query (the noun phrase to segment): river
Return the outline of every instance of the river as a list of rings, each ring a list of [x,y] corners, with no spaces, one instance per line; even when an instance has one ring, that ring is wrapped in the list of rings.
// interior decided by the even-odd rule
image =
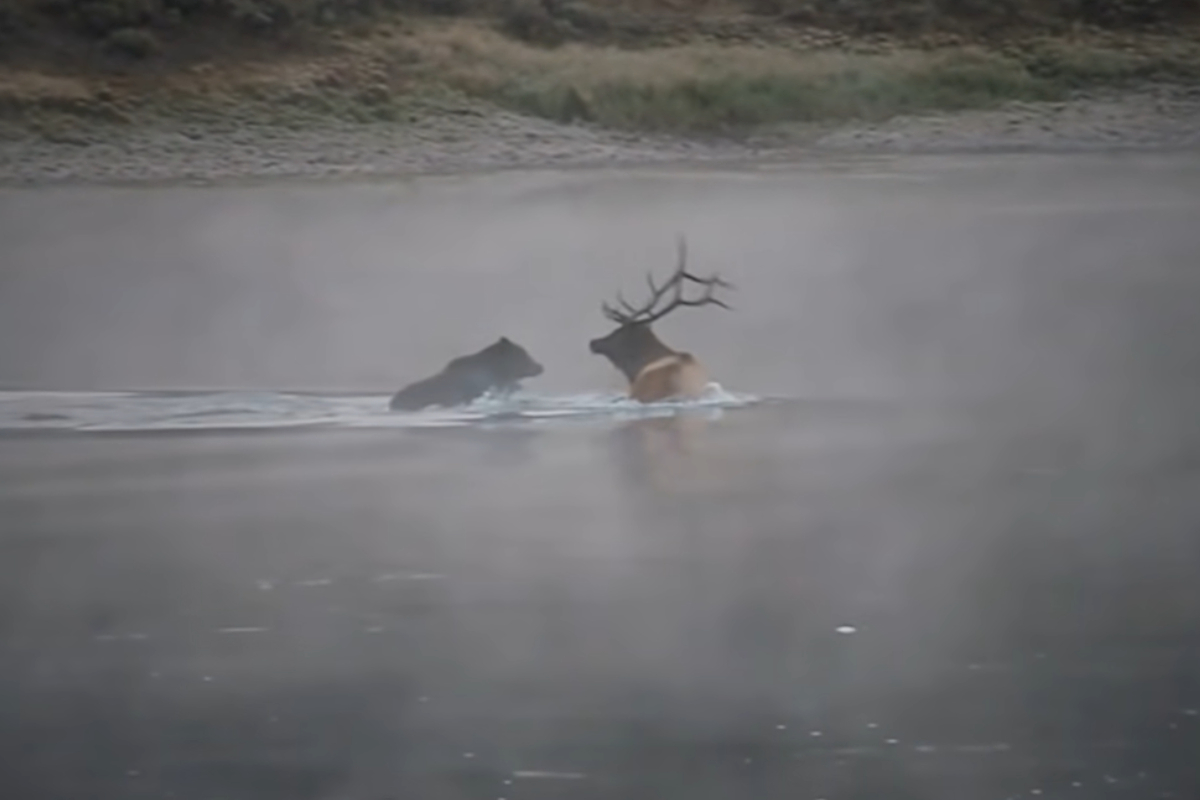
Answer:
[[[0,755],[3,797],[374,800],[389,798],[812,798],[870,800],[993,798],[1191,798],[1200,784],[1200,539],[1200,342],[1194,316],[1200,297],[1200,158],[1163,155],[896,157],[772,169],[510,172],[391,181],[160,188],[62,188],[0,191]],[[707,401],[649,410],[621,401],[619,375],[586,344],[608,330],[599,303],[673,267],[676,235],[686,235],[692,268],[730,279],[732,309],[683,309],[655,326],[664,340],[699,356],[717,383]],[[516,397],[452,411],[389,414],[388,393],[506,334],[546,366]]]

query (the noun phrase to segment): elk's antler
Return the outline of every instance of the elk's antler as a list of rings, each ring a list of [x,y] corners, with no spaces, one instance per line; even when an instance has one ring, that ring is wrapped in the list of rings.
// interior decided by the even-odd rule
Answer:
[[[646,278],[651,294],[649,300],[640,307],[633,307],[619,291],[616,298],[620,308],[615,307],[606,302],[602,304],[602,314],[620,326],[637,322],[646,323],[654,322],[678,307],[714,305],[727,309],[731,307],[713,295],[717,288],[735,288],[716,274],[706,278],[694,275],[686,270],[687,249],[685,240],[681,235],[677,242],[677,266],[673,274],[660,286],[655,283],[652,273],[648,272]],[[689,282],[704,287],[704,293],[699,297],[688,299],[683,296],[684,285]],[[666,306],[655,308],[671,292]]]

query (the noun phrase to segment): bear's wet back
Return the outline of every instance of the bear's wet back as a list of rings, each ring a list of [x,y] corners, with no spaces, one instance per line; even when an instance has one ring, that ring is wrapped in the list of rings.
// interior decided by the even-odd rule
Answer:
[[[506,337],[502,337],[496,342],[475,354],[459,358],[451,362],[448,371],[457,366],[486,370],[492,376],[497,384],[514,383],[524,379],[539,376],[544,370],[543,366],[531,357],[526,350]]]
[[[534,360],[524,348],[504,336],[491,345],[475,353],[453,359],[436,375],[413,383],[396,393],[389,404],[393,410],[416,410],[433,405],[445,407],[466,404],[493,390],[512,391],[521,380],[541,375],[544,369],[541,364]]]

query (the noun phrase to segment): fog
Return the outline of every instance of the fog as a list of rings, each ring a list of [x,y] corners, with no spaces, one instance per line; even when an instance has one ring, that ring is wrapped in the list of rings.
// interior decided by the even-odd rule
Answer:
[[[673,267],[675,235],[686,234],[695,270],[719,271],[739,286],[732,315],[715,309],[683,310],[660,325],[665,340],[702,354],[725,385],[790,395],[933,394],[1009,381],[1080,384],[1095,370],[1130,367],[1114,361],[1113,346],[1130,337],[1119,318],[1132,288],[1177,319],[1158,277],[1188,268],[1196,247],[1188,225],[1195,208],[1194,173],[1117,162],[1104,168],[1035,159],[988,164],[868,165],[843,174],[809,170],[769,173],[504,174],[370,185],[149,189],[68,189],[0,194],[5,267],[0,286],[0,379],[7,385],[66,388],[214,387],[392,389],[507,334],[548,366],[539,385],[551,392],[615,386],[609,365],[586,351],[587,340],[608,330],[598,305],[617,291],[641,292],[645,270]]]
[[[596,419],[446,428],[262,434],[24,435],[0,439],[2,682],[5,796],[296,798],[473,797],[714,797],[941,798],[1069,795],[1076,786],[1118,797],[1184,796],[1200,782],[1197,663],[1196,406],[1200,162],[1191,157],[1013,157],[870,160],[784,170],[509,173],[356,184],[11,190],[0,197],[0,387],[69,389],[238,388],[389,392],[507,334],[547,367],[526,389],[553,396],[620,388],[619,375],[586,344],[609,329],[598,304],[673,267],[676,234],[686,235],[692,267],[733,281],[732,309],[683,309],[655,327],[667,343],[697,354],[724,388],[774,400],[757,406],[661,419]]]

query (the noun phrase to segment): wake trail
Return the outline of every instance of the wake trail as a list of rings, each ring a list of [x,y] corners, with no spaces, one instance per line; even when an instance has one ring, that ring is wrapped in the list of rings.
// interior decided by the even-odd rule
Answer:
[[[327,428],[401,428],[462,427],[486,424],[598,418],[625,419],[703,411],[714,413],[754,405],[764,400],[756,395],[732,393],[713,382],[702,397],[692,400],[642,404],[615,393],[592,393],[553,395],[519,392],[502,397],[485,396],[468,405],[449,409],[433,408],[416,412],[390,411],[386,394],[355,395],[260,391],[124,392],[0,391],[0,432],[74,431],[83,432],[143,432],[249,430]]]

